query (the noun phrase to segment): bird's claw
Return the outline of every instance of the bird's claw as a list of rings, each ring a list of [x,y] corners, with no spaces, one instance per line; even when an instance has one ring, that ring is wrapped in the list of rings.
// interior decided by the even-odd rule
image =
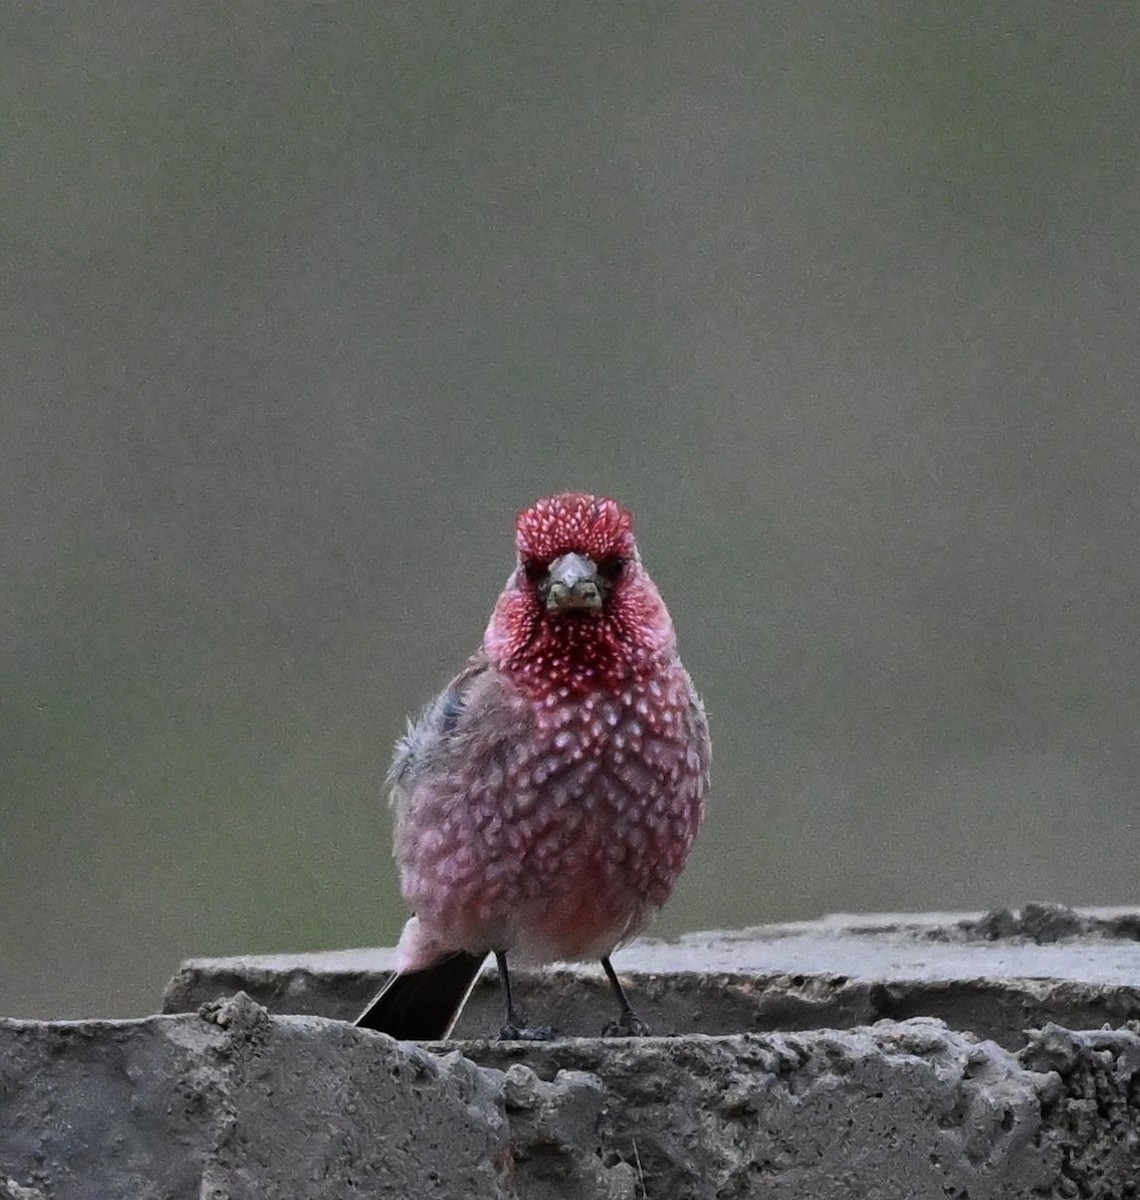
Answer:
[[[642,1037],[651,1036],[652,1032],[650,1026],[633,1011],[622,1012],[618,1018],[607,1023],[602,1029],[601,1036],[606,1038],[617,1037]]]

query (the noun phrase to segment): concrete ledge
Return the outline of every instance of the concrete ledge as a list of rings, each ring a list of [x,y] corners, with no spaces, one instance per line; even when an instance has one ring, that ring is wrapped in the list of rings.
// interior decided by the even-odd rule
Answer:
[[[1053,1026],[1032,1033],[1024,1051],[1014,1056],[994,1044],[949,1031],[941,1022],[918,1019],[853,1030],[708,1038],[654,1039],[615,1050],[602,1040],[580,1040],[539,1047],[492,1043],[464,1048],[476,1062],[502,1067],[524,1061],[540,1080],[567,1068],[600,1078],[608,1095],[598,1148],[603,1162],[635,1163],[642,1196],[681,1197],[763,1196],[768,1200],[893,1200],[955,1197],[973,1200],[1066,1196],[1119,1200],[1133,1194],[1140,1175],[1140,1040],[1134,1031],[1075,1033]]]
[[[1074,909],[1033,903],[1020,910],[985,913],[837,915],[814,921],[690,935],[673,942],[642,940],[619,952],[615,961],[637,1007],[656,1032],[722,1034],[852,1027],[886,1019],[932,1016],[1013,1050],[1025,1044],[1024,1030],[1054,1022],[1076,1030],[1119,1025],[1140,1015],[1140,909]],[[170,983],[162,1003],[165,1012],[191,1011],[201,1004],[243,990],[275,1012],[317,1014],[352,1020],[376,991],[391,965],[391,950],[359,950],[322,954],[189,960]],[[607,984],[595,966],[571,966],[522,977],[519,995],[536,1018],[574,1036],[596,1036],[611,1012]],[[485,1036],[502,1023],[494,971],[487,970],[455,1032],[461,1037]]]
[[[1137,1132],[1140,1038],[1130,1030],[1075,1034],[1054,1026],[1035,1035],[1018,1055],[931,1021],[882,1022],[871,1028],[775,1035],[562,1041],[546,1044],[472,1042],[429,1050],[316,1017],[274,1017],[242,995],[197,1015],[114,1022],[0,1022],[0,1193],[26,1200],[358,1198],[387,1196],[589,1198],[764,1196],[819,1199],[1125,1197],[1140,1175]]]
[[[200,1016],[129,1021],[0,1022],[0,1176],[57,1200],[133,1200],[144,1197],[250,1200],[261,1197],[419,1195],[497,1195],[499,1173],[493,1164],[507,1145],[500,1078],[455,1055],[443,1060],[410,1045],[316,1018],[275,1018],[242,995]]]
[[[545,1044],[468,1040],[418,1047],[317,1015],[283,1015],[296,1008],[351,1018],[371,995],[391,961],[386,951],[189,962],[167,989],[166,1008],[199,1011],[135,1021],[0,1022],[0,1200],[254,1200],[407,1196],[710,1200],[730,1196],[837,1199],[1092,1197],[1117,1200],[1136,1194],[1140,1164],[1140,913],[1030,905],[1017,912],[849,917],[635,944],[618,961],[647,1017],[667,1036],[635,1040],[571,1037]],[[595,1031],[609,1016],[612,1001],[598,971],[569,967],[527,980],[533,1016],[574,1033]],[[462,1027],[486,1033],[500,1024],[498,991],[488,978]],[[238,988],[253,989],[279,1011],[267,1011]]]

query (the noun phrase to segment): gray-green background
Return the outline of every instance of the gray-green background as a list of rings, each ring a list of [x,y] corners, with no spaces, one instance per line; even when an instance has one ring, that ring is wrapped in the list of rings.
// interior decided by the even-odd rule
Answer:
[[[715,737],[714,792],[705,834],[661,929],[730,925],[837,910],[1137,900],[1138,545],[1140,11],[1132,4],[714,3],[116,3],[8,6],[0,23],[2,344],[0,348],[0,1013],[46,1016],[146,1012],[182,956],[388,943],[403,920],[390,861],[381,779],[401,724],[473,649],[512,557],[512,514],[540,494],[570,487],[613,493],[637,511],[644,556],[673,609],[687,663],[706,695]]]

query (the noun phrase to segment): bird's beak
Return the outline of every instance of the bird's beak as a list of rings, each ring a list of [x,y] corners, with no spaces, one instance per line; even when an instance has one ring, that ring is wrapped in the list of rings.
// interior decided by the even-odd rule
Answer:
[[[596,611],[601,609],[603,601],[603,592],[595,563],[588,557],[571,552],[555,560],[550,566],[543,587],[547,611],[554,612],[576,610]]]

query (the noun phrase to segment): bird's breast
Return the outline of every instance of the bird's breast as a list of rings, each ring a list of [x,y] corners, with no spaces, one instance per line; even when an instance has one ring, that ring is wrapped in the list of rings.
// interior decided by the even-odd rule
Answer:
[[[682,670],[625,690],[553,698],[519,722],[519,737],[507,740],[439,811],[440,820],[418,835],[405,868],[405,886],[418,913],[435,904],[444,924],[522,928],[523,941],[554,947],[554,957],[576,957],[609,940],[610,947],[638,927],[667,899],[691,849],[700,824],[708,763],[707,735],[687,676]]]

